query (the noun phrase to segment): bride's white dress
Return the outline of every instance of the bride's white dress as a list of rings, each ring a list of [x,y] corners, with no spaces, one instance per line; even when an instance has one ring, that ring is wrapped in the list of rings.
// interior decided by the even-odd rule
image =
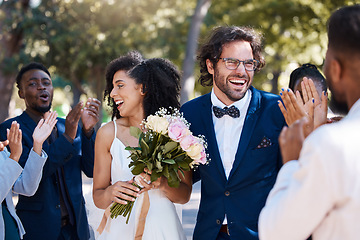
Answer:
[[[159,189],[156,189],[148,191],[150,203],[150,206],[147,214],[143,236],[142,240],[185,240],[186,238],[174,205]],[[138,220],[143,200],[144,194],[141,194],[136,200],[133,207],[128,224],[126,224],[126,218],[121,215],[114,219],[108,218],[104,231],[102,233],[97,239],[102,240],[133,240],[135,235]],[[125,181],[130,180],[133,176],[128,166],[131,159],[129,158],[130,152],[126,150],[124,145],[116,136],[117,128],[114,120],[115,130],[115,136],[112,144],[110,150],[112,156],[111,171],[111,177],[112,183],[119,181]]]

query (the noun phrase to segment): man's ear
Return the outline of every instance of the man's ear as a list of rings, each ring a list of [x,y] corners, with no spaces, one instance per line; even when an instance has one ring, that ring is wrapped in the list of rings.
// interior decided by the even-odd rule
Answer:
[[[24,95],[21,89],[19,89],[18,92],[18,96],[22,99],[24,99]]]
[[[206,63],[208,72],[213,75],[214,75],[214,67],[212,63],[209,59],[206,59]]]
[[[342,67],[340,63],[337,59],[332,59],[330,65],[330,70],[331,78],[333,82],[339,82],[342,78],[344,73],[344,69]]]

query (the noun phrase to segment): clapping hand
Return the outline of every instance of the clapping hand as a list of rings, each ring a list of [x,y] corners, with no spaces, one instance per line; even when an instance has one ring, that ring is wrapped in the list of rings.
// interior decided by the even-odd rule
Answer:
[[[284,90],[283,88],[280,94],[283,102],[279,102],[278,104],[288,126],[292,125],[296,121],[304,117],[307,117],[309,121],[308,121],[304,130],[304,136],[306,137],[315,129],[326,122],[327,108],[327,97],[324,91],[321,97],[321,100],[314,84],[312,80],[305,77],[301,83],[303,98],[297,90],[295,95],[290,89]]]
[[[45,140],[49,137],[54,127],[57,122],[57,113],[55,112],[47,112],[44,117],[46,118],[40,120],[37,125],[32,135],[34,143],[33,144],[33,149],[37,154],[41,155],[42,145]]]
[[[309,122],[309,118],[308,117],[304,117],[294,122],[291,126],[283,128],[280,134],[279,139],[280,150],[281,150],[283,164],[287,163],[289,161],[294,160],[298,160],[303,143],[306,136],[304,134],[304,130],[303,130]]]
[[[310,79],[304,77],[302,82],[301,83],[302,92],[305,110],[309,113],[312,113],[312,117],[314,128],[315,129],[320,126],[326,123],[327,121],[327,96],[325,92],[322,92],[321,97],[321,99],[318,92],[316,89],[314,82]],[[308,103],[312,102],[315,104],[310,104]]]
[[[79,121],[83,110],[82,111],[83,103],[81,102],[79,102],[74,108],[70,110],[70,111],[66,117],[65,124],[65,134],[71,138],[73,140],[75,139],[77,131]]]
[[[296,95],[295,97],[295,95],[291,89],[287,89],[287,90],[282,89],[280,93],[281,98],[283,102],[279,101],[278,104],[280,109],[283,115],[288,126],[292,125],[295,121],[303,117],[307,117],[309,114],[306,110],[299,92],[297,90]],[[310,108],[308,109],[312,109],[314,108]]]
[[[11,151],[10,156],[10,158],[18,162],[20,157],[22,153],[22,132],[20,128],[20,125],[15,121],[13,121],[11,125],[10,131],[8,128],[7,131],[7,140],[9,143],[9,147]]]
[[[91,132],[95,125],[99,120],[99,112],[101,103],[98,99],[94,98],[88,98],[88,99],[82,112],[81,117],[82,122],[84,131],[87,136],[90,135]]]
[[[9,143],[9,142],[10,141],[6,140],[2,142],[0,142],[0,151],[3,151],[5,148]]]

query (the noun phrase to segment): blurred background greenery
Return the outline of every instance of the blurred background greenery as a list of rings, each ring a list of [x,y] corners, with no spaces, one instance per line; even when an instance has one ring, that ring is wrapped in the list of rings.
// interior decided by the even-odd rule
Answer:
[[[186,0],[6,0],[0,0],[0,121],[21,113],[24,108],[23,102],[17,97],[17,89],[14,84],[16,74],[21,66],[32,61],[39,61],[49,68],[55,88],[53,107],[61,116],[65,116],[73,104],[88,97],[96,97],[102,101],[105,82],[104,73],[106,65],[113,59],[131,50],[139,50],[146,58],[159,57],[168,58],[176,64],[183,73],[181,99],[182,103],[194,97],[208,92],[210,88],[203,88],[197,83],[198,69],[195,58],[198,45],[212,28],[219,25],[241,25],[252,26],[264,35],[264,51],[267,64],[255,77],[253,85],[257,88],[277,94],[281,87],[287,86],[290,72],[300,65],[309,62],[321,68],[327,47],[326,22],[332,11],[341,6],[354,4],[356,1],[338,0]],[[104,103],[102,122],[107,122],[109,118],[108,110]]]

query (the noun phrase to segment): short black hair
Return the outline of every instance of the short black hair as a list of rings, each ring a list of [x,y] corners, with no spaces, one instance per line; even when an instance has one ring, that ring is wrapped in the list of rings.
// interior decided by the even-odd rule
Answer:
[[[327,91],[327,85],[325,77],[323,76],[315,65],[308,63],[306,63],[301,66],[293,71],[290,75],[289,88],[294,91],[295,86],[297,81],[302,79],[303,77],[307,77],[311,78],[314,82],[318,82],[321,85],[322,91]]]
[[[143,92],[145,95],[143,102],[145,118],[150,115],[153,114],[159,110],[159,108],[164,108],[169,109],[170,107],[175,108],[180,108],[179,96],[180,94],[180,80],[181,76],[176,66],[170,61],[166,59],[160,58],[153,58],[144,61],[131,70],[129,74],[129,77],[133,78],[137,84],[142,84]]]
[[[358,57],[360,54],[360,5],[354,5],[352,6],[343,7],[334,12],[331,16],[328,21],[328,34],[329,48],[334,50],[341,55],[342,53],[346,53],[347,57],[350,57],[355,55]]]
[[[16,85],[19,90],[20,88],[20,86],[21,80],[24,74],[29,71],[35,69],[41,70],[48,74],[51,79],[51,76],[48,70],[43,64],[36,62],[32,62],[22,67],[18,73],[16,77]]]
[[[113,99],[109,96],[113,88],[113,78],[116,72],[121,70],[125,71],[129,71],[145,59],[143,57],[138,51],[131,51],[127,53],[127,54],[113,60],[107,65],[105,76],[106,80],[106,85],[104,93],[104,100],[106,101],[108,106],[112,109],[112,119],[116,118],[120,118],[120,114]]]

